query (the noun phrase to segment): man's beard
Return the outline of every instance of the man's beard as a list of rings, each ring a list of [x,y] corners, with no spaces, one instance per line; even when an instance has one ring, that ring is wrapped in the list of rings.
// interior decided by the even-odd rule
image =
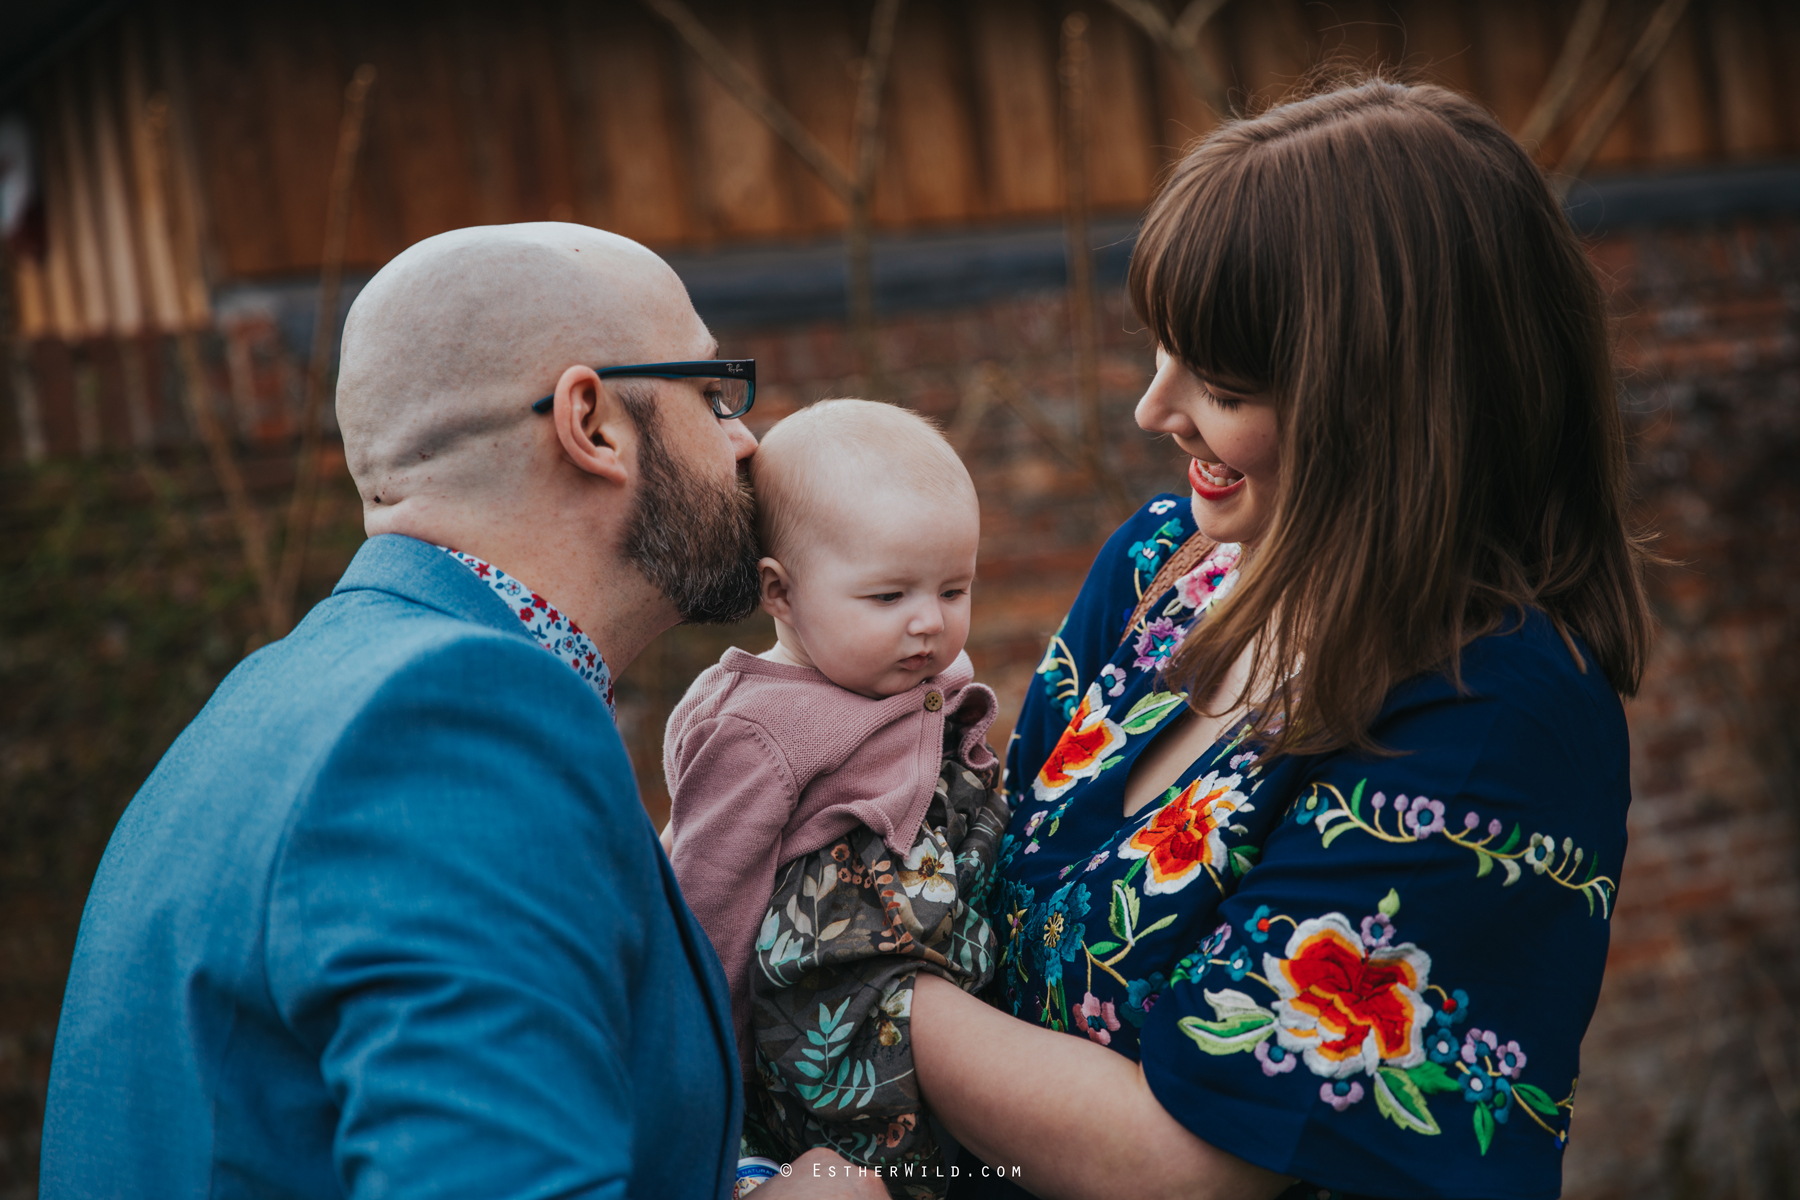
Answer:
[[[622,552],[671,603],[686,623],[721,624],[741,620],[756,609],[760,593],[754,502],[748,482],[740,476],[729,482],[706,479],[670,455],[661,435],[661,418],[653,397],[625,391],[623,399],[639,433],[639,485],[623,538]]]

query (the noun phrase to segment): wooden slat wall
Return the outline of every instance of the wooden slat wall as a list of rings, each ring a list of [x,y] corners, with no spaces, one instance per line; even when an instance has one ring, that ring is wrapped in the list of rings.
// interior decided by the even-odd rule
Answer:
[[[24,263],[18,281],[25,333],[73,340],[204,323],[207,283],[316,273],[343,85],[362,61],[377,67],[348,247],[351,267],[374,267],[423,236],[475,222],[574,218],[662,246],[822,236],[843,227],[845,207],[658,22],[630,0],[456,0],[280,7],[219,0],[175,0],[152,15],[134,10],[54,67],[32,94],[45,168],[50,243],[44,260]],[[1058,35],[1064,0],[907,0],[898,27],[875,204],[877,223],[892,228],[1050,217],[1060,210]],[[1477,94],[1515,129],[1525,121],[1566,33],[1574,6],[1555,0],[1231,0],[1208,29],[1204,50],[1234,93],[1253,107],[1275,102],[1320,65],[1389,66]],[[1699,0],[1597,153],[1595,172],[1800,154],[1800,91],[1780,71],[1800,57],[1800,9],[1785,0]],[[1088,0],[1093,78],[1089,191],[1097,207],[1127,212],[1147,202],[1160,169],[1214,121],[1164,53],[1102,0]],[[869,7],[854,0],[696,0],[696,12],[845,165]],[[1614,0],[1596,55],[1601,64],[1620,62],[1650,16],[1650,0]],[[1570,117],[1539,150],[1553,163],[1597,100],[1608,71],[1579,87]],[[151,111],[168,111],[171,154],[151,155]]]

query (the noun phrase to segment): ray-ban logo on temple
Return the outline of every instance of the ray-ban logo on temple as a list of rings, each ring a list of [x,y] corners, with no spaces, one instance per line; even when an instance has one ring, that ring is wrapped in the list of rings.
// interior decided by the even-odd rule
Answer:
[[[669,379],[695,379],[705,384],[705,393],[714,413],[722,420],[743,417],[752,407],[755,389],[755,361],[747,360],[705,360],[629,365],[595,368],[598,377],[647,377]],[[549,414],[555,401],[552,394],[538,400],[531,406],[538,414]]]

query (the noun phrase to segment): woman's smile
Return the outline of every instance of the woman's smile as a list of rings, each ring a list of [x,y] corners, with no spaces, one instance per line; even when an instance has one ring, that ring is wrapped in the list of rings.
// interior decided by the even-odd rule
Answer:
[[[1188,471],[1188,479],[1195,493],[1205,500],[1220,500],[1240,490],[1247,477],[1242,473],[1220,462],[1211,462],[1195,457],[1191,462]]]

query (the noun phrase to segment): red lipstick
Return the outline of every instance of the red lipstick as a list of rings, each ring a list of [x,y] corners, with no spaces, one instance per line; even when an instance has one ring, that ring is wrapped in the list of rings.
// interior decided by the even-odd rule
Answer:
[[[1195,459],[1190,462],[1188,473],[1188,479],[1194,492],[1204,500],[1213,501],[1221,500],[1239,491],[1246,481],[1246,477],[1240,474],[1236,480],[1225,486],[1220,486],[1208,479],[1202,468],[1200,460]]]

